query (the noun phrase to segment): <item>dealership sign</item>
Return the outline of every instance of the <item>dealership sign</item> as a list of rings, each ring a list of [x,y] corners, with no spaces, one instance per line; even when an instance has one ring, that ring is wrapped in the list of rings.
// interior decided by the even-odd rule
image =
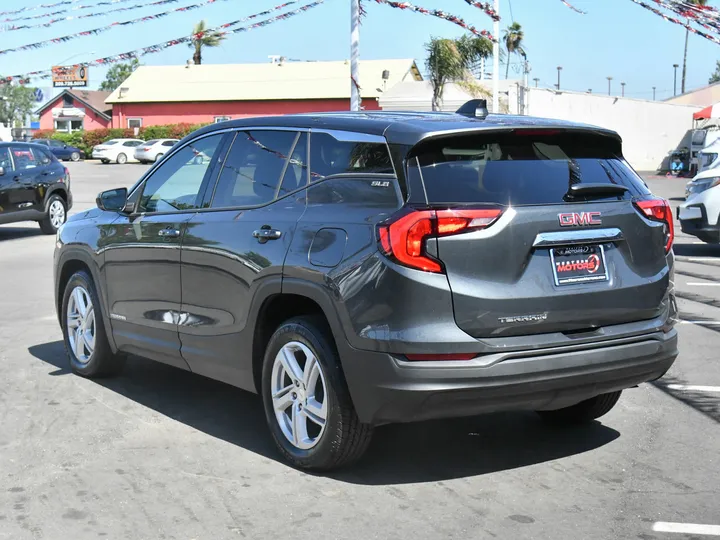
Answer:
[[[88,66],[75,65],[77,66],[58,66],[52,67],[52,79],[54,87],[88,87]]]

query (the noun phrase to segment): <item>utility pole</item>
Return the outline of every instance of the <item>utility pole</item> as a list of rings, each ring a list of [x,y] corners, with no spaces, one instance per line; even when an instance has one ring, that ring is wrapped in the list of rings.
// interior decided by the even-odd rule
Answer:
[[[621,82],[621,88],[622,86],[621,95],[623,97],[625,97],[625,87],[626,83],[625,82]]]
[[[656,99],[656,87],[652,87],[653,93],[653,101],[657,100]]]
[[[679,66],[678,64],[673,64],[674,72],[674,96],[678,95],[677,94],[677,70]]]
[[[499,65],[500,48],[499,39],[500,29],[499,20],[495,20],[493,26],[493,35],[496,40],[493,45],[493,107],[492,111],[495,115],[499,113],[499,81],[500,63]],[[494,0],[494,8],[495,12],[499,17],[500,7],[500,0]]]
[[[607,77],[608,83],[608,96],[612,95],[611,94],[611,82],[613,79],[612,75]]]
[[[359,0],[351,0],[351,105],[350,107],[351,111],[361,111],[361,101],[359,79],[359,37],[360,15]]]
[[[562,66],[558,66],[557,69],[557,87],[558,93],[560,90],[561,74],[562,68],[563,70]]]

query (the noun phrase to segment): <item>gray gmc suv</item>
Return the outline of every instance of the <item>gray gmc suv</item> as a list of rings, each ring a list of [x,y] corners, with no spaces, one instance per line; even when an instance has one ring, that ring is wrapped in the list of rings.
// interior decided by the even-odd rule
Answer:
[[[283,456],[296,467],[325,471],[357,460],[367,448],[374,426],[507,410],[533,410],[549,421],[570,424],[591,421],[610,411],[623,390],[663,376],[677,356],[676,305],[673,290],[673,220],[667,201],[656,198],[623,158],[619,135],[608,130],[559,121],[487,114],[483,101],[472,101],[455,114],[373,112],[318,114],[236,120],[203,128],[180,142],[130,189],[115,189],[98,195],[97,208],[74,216],[58,232],[55,259],[56,304],[72,370],[83,377],[98,377],[118,373],[127,354],[139,355],[262,394],[269,428]]]

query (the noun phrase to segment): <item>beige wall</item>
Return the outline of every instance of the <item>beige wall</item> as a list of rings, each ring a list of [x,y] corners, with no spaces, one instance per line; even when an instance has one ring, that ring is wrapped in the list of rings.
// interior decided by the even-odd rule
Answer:
[[[676,148],[687,131],[692,128],[692,114],[702,108],[695,106],[677,105],[656,101],[646,101],[612,97],[605,95],[568,92],[557,93],[553,90],[530,88],[526,97],[526,115],[566,120],[595,125],[617,131],[623,139],[624,151],[625,156],[634,168],[641,171],[653,171],[658,169],[669,152]],[[518,112],[520,100],[510,96],[511,112]]]

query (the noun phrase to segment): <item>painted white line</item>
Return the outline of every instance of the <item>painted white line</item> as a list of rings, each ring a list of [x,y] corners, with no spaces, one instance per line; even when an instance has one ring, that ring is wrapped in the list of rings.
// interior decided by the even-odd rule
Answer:
[[[687,391],[706,392],[712,393],[715,392],[720,392],[720,386],[712,386],[692,385],[670,384],[666,387],[671,390]]]
[[[693,241],[695,242],[691,242],[696,245],[700,245],[705,244],[705,242],[699,241]]]
[[[656,532],[661,532],[687,534],[694,534],[705,535],[720,536],[720,525],[713,525],[697,524],[664,522],[657,522],[653,524],[652,530]]]
[[[691,286],[720,286],[720,283],[715,283],[697,282],[687,282],[686,285]]]
[[[679,258],[679,260],[683,261],[716,261],[720,262],[720,257],[681,257],[683,258]]]
[[[716,325],[720,325],[720,321],[709,321],[699,320],[695,321],[691,320],[682,320],[678,322],[681,324],[687,324],[704,325],[711,326]]]

